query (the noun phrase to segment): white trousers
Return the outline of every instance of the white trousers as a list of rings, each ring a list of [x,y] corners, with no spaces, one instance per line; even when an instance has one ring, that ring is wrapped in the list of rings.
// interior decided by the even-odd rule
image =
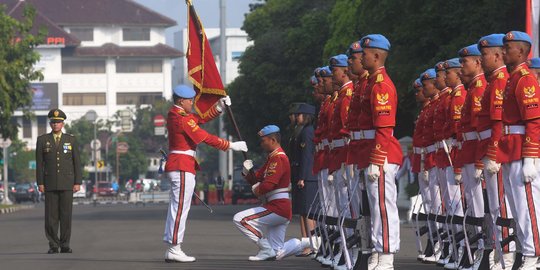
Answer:
[[[396,199],[397,197],[397,191],[395,179],[399,166],[395,164],[387,164],[380,168],[380,178],[376,181],[367,181],[366,186],[370,204],[372,233],[371,236],[374,250],[379,253],[398,253],[400,245],[400,223]],[[368,178],[366,169],[366,180]]]
[[[445,168],[445,176],[447,184],[447,191],[449,202],[447,205],[447,212],[452,215],[463,216],[463,208],[461,190],[461,185],[455,182],[455,176],[453,166],[449,166]]]
[[[419,185],[420,193],[422,197],[423,207],[421,208],[421,212],[427,214],[429,214],[431,210],[431,197],[429,189],[429,176],[427,180],[426,179],[425,180],[422,172],[421,171],[418,175],[419,180],[418,181]]]
[[[284,240],[287,227],[289,223],[289,220],[270,211],[263,207],[254,207],[235,214],[233,221],[237,228],[252,241],[256,243],[261,239],[267,239],[273,249],[276,253],[276,257],[278,260],[288,256],[294,255],[300,253],[302,249],[301,241],[295,238],[291,239],[286,242]]]
[[[434,167],[429,170],[429,187],[431,199],[431,214],[440,215],[443,213],[442,196],[442,195],[439,183],[439,169],[436,167]]]
[[[170,199],[165,227],[164,237],[163,238],[164,242],[175,245],[182,243],[183,241],[187,219],[191,204],[192,197],[195,186],[195,175],[189,172],[177,171],[172,172],[167,172],[167,176],[171,182]]]
[[[484,175],[486,183],[486,189],[488,197],[488,201],[490,212],[491,217],[494,222],[499,217],[507,219],[513,218],[512,212],[508,204],[507,193],[504,188],[502,167],[497,174],[491,174],[484,170]],[[513,233],[513,228],[497,226],[497,229],[493,228],[494,239],[497,241],[501,241],[508,236]],[[515,252],[515,242],[513,241],[508,245],[503,248],[503,252]]]
[[[524,183],[523,179],[522,160],[510,162],[502,165],[504,186],[509,204],[515,220],[517,229],[517,234],[522,250],[523,256],[540,256],[540,236],[539,232],[540,206],[540,179],[536,179],[529,183]]]

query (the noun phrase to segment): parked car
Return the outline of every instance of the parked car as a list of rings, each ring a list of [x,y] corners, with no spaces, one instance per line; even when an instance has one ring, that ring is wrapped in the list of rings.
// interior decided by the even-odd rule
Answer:
[[[161,191],[169,191],[171,187],[171,184],[169,179],[162,179],[160,180],[160,184],[159,186]]]
[[[232,204],[237,204],[239,198],[240,199],[253,199],[258,198],[253,194],[251,185],[244,179],[241,173],[242,173],[242,167],[238,167],[234,169],[233,177],[232,192]]]
[[[23,201],[31,201],[35,203],[39,203],[39,193],[36,185],[29,183],[17,183],[15,186],[15,191],[14,196],[16,204],[17,203],[19,203]]]
[[[97,189],[97,194],[103,196],[116,196],[117,194],[117,192],[113,189],[112,184],[111,182],[98,182]]]

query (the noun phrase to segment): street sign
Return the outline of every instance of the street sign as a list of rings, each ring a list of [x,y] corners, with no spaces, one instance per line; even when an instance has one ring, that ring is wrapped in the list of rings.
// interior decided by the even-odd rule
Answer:
[[[123,133],[124,132],[129,132],[133,131],[133,125],[132,120],[133,122],[132,116],[132,112],[129,110],[123,110],[119,112],[120,120],[120,127]]]
[[[154,117],[154,126],[157,127],[163,127],[165,124],[165,119],[163,115],[159,114]]]
[[[105,165],[105,164],[104,160],[99,160],[97,164],[97,167],[100,169],[104,167]]]
[[[164,126],[156,126],[154,129],[156,137],[157,136],[161,136],[165,135],[165,130],[166,130]]]
[[[0,139],[0,148],[5,148],[10,146],[12,142],[9,138],[7,139],[2,139],[4,138]]]
[[[129,148],[129,146],[127,142],[118,142],[117,144],[117,148],[116,148],[118,153],[127,153]]]
[[[36,162],[35,160],[31,160],[30,162],[29,160],[29,169],[34,170],[36,169]]]
[[[100,140],[96,139],[91,141],[90,146],[92,150],[99,150],[101,148],[101,144]]]

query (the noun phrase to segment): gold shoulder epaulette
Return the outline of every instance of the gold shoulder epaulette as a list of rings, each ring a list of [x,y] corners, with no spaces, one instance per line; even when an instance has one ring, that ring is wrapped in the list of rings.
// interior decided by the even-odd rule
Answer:
[[[483,85],[482,81],[481,80],[477,80],[476,83],[476,87],[482,87]]]
[[[376,79],[376,83],[379,83],[383,81],[384,79],[384,78],[383,74],[378,74]]]
[[[521,70],[521,75],[524,76],[529,74],[529,72],[525,69],[521,69],[520,72]]]
[[[350,97],[351,95],[352,97],[352,89],[348,88],[347,88],[346,92],[346,96]]]
[[[187,116],[188,114],[184,111],[182,110],[178,112],[181,116]]]
[[[499,72],[497,76],[498,79],[503,79],[505,77],[503,72]]]
[[[457,90],[454,96],[456,97],[460,97],[461,95],[461,90]]]

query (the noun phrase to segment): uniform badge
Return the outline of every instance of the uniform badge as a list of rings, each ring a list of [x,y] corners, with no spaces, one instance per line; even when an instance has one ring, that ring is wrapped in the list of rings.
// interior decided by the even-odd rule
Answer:
[[[455,105],[454,108],[454,114],[459,115],[461,115],[461,112],[463,105]]]
[[[481,103],[482,97],[474,97],[474,102],[475,106],[480,107],[481,107]]]
[[[370,40],[371,39],[368,38],[364,39],[363,44],[364,47],[368,46],[370,42]]]
[[[376,97],[379,104],[384,105],[388,103],[389,102],[388,98],[389,100],[389,94],[387,93],[383,94],[379,94],[377,93]]]
[[[197,124],[196,123],[193,119],[190,119],[187,123],[190,127],[194,128]]]
[[[477,80],[476,83],[476,87],[482,87],[483,85],[482,81],[481,80]]]
[[[269,164],[268,169],[269,170],[275,170],[277,166],[277,162],[273,162]]]
[[[485,46],[483,47],[488,46],[488,41],[485,39],[480,42],[481,46]]]
[[[300,146],[301,148],[305,148],[306,144],[305,143],[301,143]]]
[[[510,32],[509,31],[506,35],[506,40],[513,40],[514,39],[514,35]]]
[[[505,76],[503,72],[499,72],[497,76],[498,79],[504,79]]]
[[[463,51],[462,50],[464,56],[470,55],[469,54],[468,49],[466,48],[464,48]]]
[[[59,115],[59,111],[57,110],[56,109],[53,113],[54,117],[58,117]]]
[[[384,80],[384,76],[382,74],[378,74],[376,79],[376,83],[379,83],[383,81]]]
[[[535,87],[533,86],[529,87],[525,87],[523,91],[524,91],[524,93],[525,97],[530,98],[534,97],[535,93]]]
[[[520,70],[522,75],[523,76],[530,74],[529,73],[526,69],[522,69]]]
[[[504,91],[502,90],[496,89],[495,92],[495,98],[499,100],[503,100],[504,94],[503,96]]]
[[[361,46],[360,46],[359,42],[354,42],[352,45],[352,49],[356,51],[357,50],[359,50]]]

